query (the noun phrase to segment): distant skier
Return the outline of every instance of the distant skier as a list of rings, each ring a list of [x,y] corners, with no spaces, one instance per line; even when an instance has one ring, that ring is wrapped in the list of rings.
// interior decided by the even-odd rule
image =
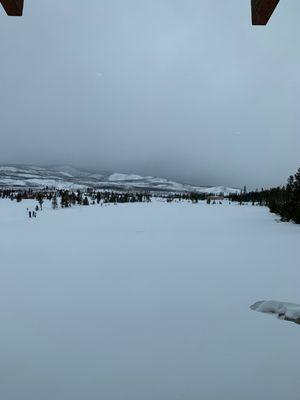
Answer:
[[[33,217],[32,216],[32,214],[30,210],[29,212],[29,218]]]

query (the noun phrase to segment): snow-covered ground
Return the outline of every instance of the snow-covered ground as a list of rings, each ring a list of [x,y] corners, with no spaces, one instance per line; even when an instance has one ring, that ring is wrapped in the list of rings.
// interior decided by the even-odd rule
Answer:
[[[18,203],[0,199],[0,230],[1,262],[0,297],[0,339],[1,347],[0,370],[0,398],[7,400],[222,400],[298,400],[300,326],[250,311],[249,306],[260,299],[278,299],[289,302],[300,302],[300,281],[299,252],[300,226],[279,222],[264,208],[238,205],[168,204],[157,201],[149,204],[133,204],[81,207],[64,210],[45,209],[36,219],[27,219],[26,207],[33,207],[30,201]]]

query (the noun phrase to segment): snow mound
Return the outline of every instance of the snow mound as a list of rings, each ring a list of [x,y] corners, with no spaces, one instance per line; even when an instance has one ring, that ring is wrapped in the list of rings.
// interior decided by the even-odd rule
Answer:
[[[255,311],[268,314],[276,315],[280,319],[290,321],[295,323],[300,324],[300,305],[295,303],[282,302],[278,301],[271,300],[269,301],[260,301],[253,304],[250,308]]]

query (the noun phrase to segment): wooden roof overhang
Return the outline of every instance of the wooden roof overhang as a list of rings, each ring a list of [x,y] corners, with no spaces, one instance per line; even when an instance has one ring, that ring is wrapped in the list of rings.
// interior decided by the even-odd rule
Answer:
[[[23,12],[23,10],[24,0],[0,0],[1,3],[6,12],[9,16],[22,16]]]
[[[266,25],[268,22],[278,4],[280,0],[251,0],[252,16],[252,24],[255,25]]]

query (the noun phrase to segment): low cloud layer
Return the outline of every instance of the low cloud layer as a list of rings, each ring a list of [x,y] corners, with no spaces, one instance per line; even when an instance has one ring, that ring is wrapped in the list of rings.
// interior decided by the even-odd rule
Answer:
[[[268,27],[251,27],[249,1],[173,0],[148,1],[128,0],[98,1],[66,0],[62,2],[27,0],[23,18],[7,18],[3,12],[0,17],[0,44],[1,54],[0,77],[0,107],[1,129],[0,162],[5,163],[68,163],[107,170],[164,176],[197,184],[259,187],[284,183],[287,176],[299,166],[300,133],[298,111],[300,54],[298,50],[300,3],[295,0],[280,3]]]

